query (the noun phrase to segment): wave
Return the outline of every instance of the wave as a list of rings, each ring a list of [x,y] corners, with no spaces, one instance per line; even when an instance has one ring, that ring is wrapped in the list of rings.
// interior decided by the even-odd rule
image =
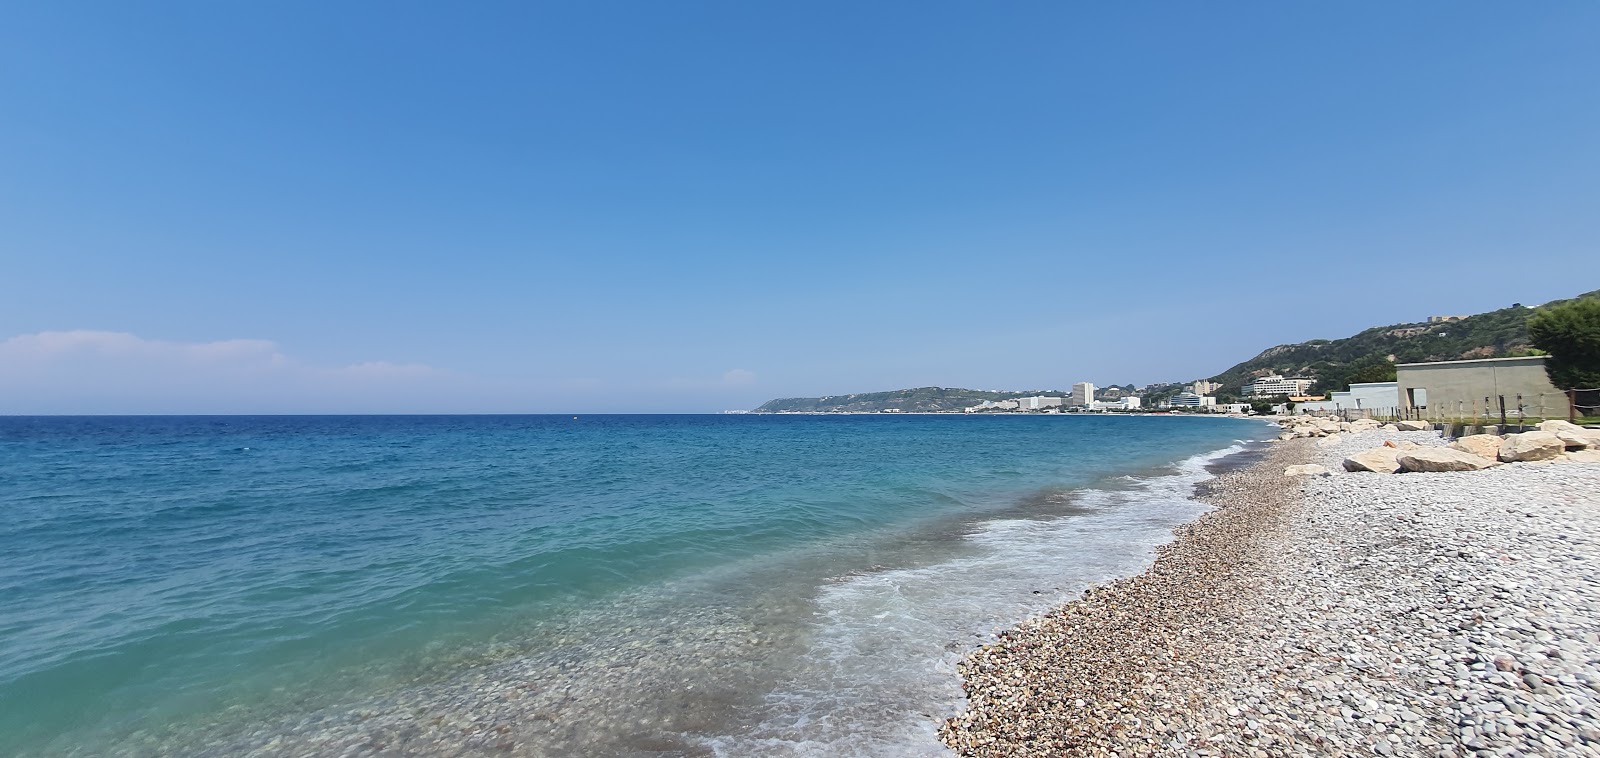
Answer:
[[[963,540],[967,555],[921,567],[884,570],[844,577],[820,590],[807,644],[792,673],[764,699],[760,721],[747,732],[704,739],[705,746],[719,756],[916,756],[949,755],[936,735],[937,724],[963,705],[956,664],[969,652],[1019,622],[1075,598],[1087,587],[1144,570],[1153,561],[1156,547],[1172,539],[1173,528],[1211,509],[1193,497],[1194,485],[1211,477],[1206,466],[1247,449],[1242,443],[1182,460],[1161,474],[1138,477],[1129,489],[1087,489],[1076,492],[1077,515],[1041,519],[1005,518],[984,522]]]

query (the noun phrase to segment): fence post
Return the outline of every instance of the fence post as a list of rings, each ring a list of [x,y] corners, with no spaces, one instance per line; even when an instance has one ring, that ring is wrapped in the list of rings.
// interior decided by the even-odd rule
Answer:
[[[1497,396],[1499,409],[1500,423],[1503,428],[1507,423],[1507,418],[1505,401],[1505,397],[1503,396]]]
[[[1568,389],[1567,394],[1569,409],[1569,423],[1576,423],[1577,418],[1576,413],[1576,389]]]

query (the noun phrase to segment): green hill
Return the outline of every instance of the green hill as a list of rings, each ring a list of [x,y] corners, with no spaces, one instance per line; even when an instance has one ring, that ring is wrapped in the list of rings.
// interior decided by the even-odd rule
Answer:
[[[1224,386],[1220,394],[1237,393],[1242,385],[1255,377],[1273,373],[1318,378],[1317,393],[1344,389],[1350,381],[1380,381],[1393,378],[1392,364],[1526,355],[1531,349],[1526,322],[1538,309],[1566,301],[1554,301],[1536,309],[1517,305],[1448,322],[1398,324],[1371,328],[1350,337],[1276,346],[1211,378]],[[1582,298],[1600,298],[1599,290],[1578,296]]]
[[[1064,397],[1070,393],[1059,391],[1002,392],[954,388],[925,387],[881,392],[829,396],[814,398],[784,398],[772,400],[755,409],[756,413],[801,412],[876,412],[893,409],[905,412],[950,412],[976,405],[986,400],[993,401],[1032,396],[1038,394]]]

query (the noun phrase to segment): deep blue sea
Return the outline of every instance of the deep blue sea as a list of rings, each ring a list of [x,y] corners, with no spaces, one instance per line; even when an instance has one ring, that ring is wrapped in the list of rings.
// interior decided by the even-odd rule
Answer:
[[[941,755],[934,727],[962,706],[955,663],[998,631],[1108,578],[1138,572],[1177,525],[1206,510],[1190,497],[1208,462],[1272,431],[1263,423],[1234,419],[1085,415],[973,416],[0,417],[0,755]]]

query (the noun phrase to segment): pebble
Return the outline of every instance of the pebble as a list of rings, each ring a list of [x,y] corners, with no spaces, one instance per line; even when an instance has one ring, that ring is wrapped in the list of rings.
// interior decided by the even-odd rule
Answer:
[[[1110,584],[1015,629],[968,658],[961,668],[969,700],[967,710],[941,725],[944,743],[964,756],[1245,755],[1497,755],[1600,756],[1600,464],[1513,464],[1475,472],[1386,475],[1342,472],[1342,457],[1390,441],[1442,446],[1437,432],[1349,432],[1335,445],[1277,442],[1260,462],[1207,484],[1204,495],[1217,509],[1182,529],[1149,572]],[[1334,476],[1285,480],[1282,469],[1304,463],[1325,465]],[[1057,701],[1077,704],[1070,712],[1051,707]]]

